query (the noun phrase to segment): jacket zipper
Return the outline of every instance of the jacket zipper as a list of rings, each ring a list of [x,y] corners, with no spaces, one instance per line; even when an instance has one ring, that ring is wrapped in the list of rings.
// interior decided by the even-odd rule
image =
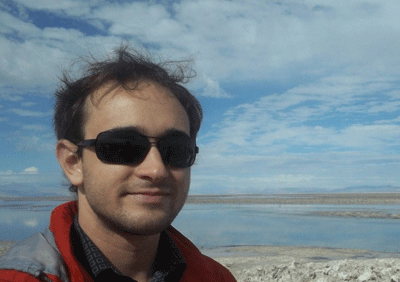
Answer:
[[[44,272],[39,270],[37,272],[36,270],[35,277],[42,281],[49,282],[54,282],[49,278],[48,278]]]

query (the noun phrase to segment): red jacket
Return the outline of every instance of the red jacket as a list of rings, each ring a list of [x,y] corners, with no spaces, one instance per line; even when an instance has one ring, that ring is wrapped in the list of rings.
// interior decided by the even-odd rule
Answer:
[[[36,282],[41,281],[68,282],[88,282],[93,281],[88,273],[77,260],[73,253],[73,247],[71,243],[70,230],[77,210],[77,206],[76,202],[68,202],[57,207],[52,211],[49,229],[43,233],[39,233],[13,246],[7,254],[0,258],[0,282],[12,281],[17,282]],[[232,274],[224,267],[219,263],[204,255],[190,241],[170,225],[167,231],[178,247],[187,264],[186,268],[180,281],[182,282],[209,281],[236,281]]]

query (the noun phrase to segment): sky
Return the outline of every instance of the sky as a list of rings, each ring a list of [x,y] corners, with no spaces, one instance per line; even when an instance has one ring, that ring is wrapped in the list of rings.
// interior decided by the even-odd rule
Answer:
[[[305,1],[195,0],[170,1],[50,0],[0,0],[0,185],[25,185],[38,190],[53,186],[66,190],[66,183],[55,157],[56,140],[53,130],[54,91],[60,86],[59,79],[64,69],[80,72],[76,59],[90,55],[102,59],[123,43],[128,44],[134,49],[151,54],[157,60],[181,60],[192,58],[197,76],[185,86],[201,101],[204,112],[204,120],[198,136],[199,155],[192,169],[191,194],[220,193],[259,193],[287,188],[307,188],[327,190],[358,186],[400,186],[400,1],[394,0],[349,1],[345,0]]]

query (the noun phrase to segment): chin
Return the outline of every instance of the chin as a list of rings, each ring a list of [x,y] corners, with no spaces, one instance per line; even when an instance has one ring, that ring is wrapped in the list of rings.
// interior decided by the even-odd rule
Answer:
[[[132,235],[143,235],[141,236],[148,235],[146,236],[159,234],[170,226],[173,221],[176,217],[166,216],[156,216],[152,216],[138,217],[133,218],[131,217],[121,217],[116,220],[107,220],[110,225],[120,232]]]
[[[150,224],[148,223],[139,225],[131,226],[120,227],[119,230],[124,232],[125,233],[132,235],[148,236],[153,235],[160,234],[160,233],[168,228],[172,222],[167,222],[169,223],[165,223],[159,224],[161,223]]]

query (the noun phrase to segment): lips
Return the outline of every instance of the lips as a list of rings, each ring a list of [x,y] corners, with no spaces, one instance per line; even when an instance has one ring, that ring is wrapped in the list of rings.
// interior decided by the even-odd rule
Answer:
[[[152,195],[167,195],[167,193],[163,192],[143,192],[139,194]]]
[[[151,204],[159,204],[166,200],[170,195],[171,194],[164,191],[156,191],[152,190],[150,191],[139,191],[131,193],[126,193],[126,197],[127,196],[140,203]]]
[[[158,191],[151,190],[147,191],[141,191],[129,192],[126,194],[131,194],[135,195],[136,194],[142,195],[157,196],[159,196],[167,195],[171,194],[165,191]]]

